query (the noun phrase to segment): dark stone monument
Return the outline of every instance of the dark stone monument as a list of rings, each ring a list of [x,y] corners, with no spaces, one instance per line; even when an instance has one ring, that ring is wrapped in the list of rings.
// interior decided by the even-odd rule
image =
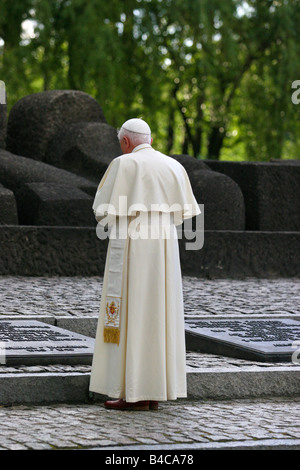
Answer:
[[[67,184],[82,189],[92,196],[96,193],[97,185],[86,179],[75,174],[48,164],[18,155],[13,154],[5,150],[0,149],[0,183],[15,193],[26,183],[33,183],[42,182],[46,183]]]
[[[210,170],[210,168],[203,160],[197,159],[189,155],[185,154],[174,154],[170,156],[180,163],[184,166],[188,174],[189,174],[193,171],[197,171],[201,169],[206,170]]]
[[[19,220],[21,225],[67,226],[91,226],[95,225],[95,220],[92,208],[93,198],[83,191],[78,188],[67,184],[47,183],[41,182],[39,183],[29,183],[24,185],[16,194],[19,213]]]
[[[294,341],[300,340],[300,321],[292,319],[276,319],[272,318],[262,319],[208,319],[190,318],[185,320],[186,337],[187,349],[202,352],[262,362],[292,362],[292,355],[295,350],[293,346]]]
[[[58,130],[49,142],[47,148],[44,160],[47,163],[85,177],[90,179],[98,184],[112,159],[122,154],[116,131],[113,127],[105,123],[99,122],[80,122],[76,123],[69,123]]]
[[[231,178],[238,184],[242,191],[244,196],[246,211],[246,230],[273,231],[300,231],[300,213],[299,209],[300,189],[300,166],[297,161],[263,162],[249,162],[213,161],[207,160],[206,163],[212,170],[219,172]]]
[[[29,95],[24,97],[14,104],[9,114],[7,128],[6,148],[10,152],[37,160],[43,160],[47,147],[49,141],[60,128],[67,123],[82,122],[106,122],[101,108],[97,101],[89,95],[81,91],[75,90],[51,90]]]
[[[200,170],[198,171],[193,171],[190,177],[192,187],[197,201],[204,204],[205,212],[205,217],[204,230],[230,230],[241,231],[245,229],[245,211],[243,195],[238,185],[230,178],[223,174],[208,170]]]
[[[0,208],[1,206],[0,215],[0,225],[18,225],[18,219],[17,206],[15,198],[13,192],[6,188],[0,184]]]
[[[19,365],[39,365],[62,364],[91,364],[93,353],[94,343],[94,339],[70,331],[37,321],[31,320],[14,320],[10,321],[4,320],[0,320],[0,341],[4,350],[4,357],[1,362],[8,366]]]
[[[241,231],[245,229],[245,208],[243,195],[241,190],[237,183],[230,177],[217,171],[212,171],[207,164],[190,156],[184,155],[173,155],[171,156],[184,166],[189,177],[194,194],[198,203],[204,205],[205,215],[204,230],[230,230]]]

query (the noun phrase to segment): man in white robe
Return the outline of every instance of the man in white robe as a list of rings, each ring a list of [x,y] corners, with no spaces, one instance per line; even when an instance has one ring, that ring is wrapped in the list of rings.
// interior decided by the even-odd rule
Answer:
[[[201,212],[193,194],[188,176],[182,165],[175,160],[153,149],[150,127],[142,119],[130,119],[124,123],[119,132],[119,139],[123,154],[111,162],[98,187],[93,206],[97,221],[112,226],[104,275],[99,318],[96,336],[90,383],[90,391],[116,399],[105,401],[106,408],[143,410],[157,409],[159,401],[173,400],[187,396],[185,336],[181,270],[176,226]]]

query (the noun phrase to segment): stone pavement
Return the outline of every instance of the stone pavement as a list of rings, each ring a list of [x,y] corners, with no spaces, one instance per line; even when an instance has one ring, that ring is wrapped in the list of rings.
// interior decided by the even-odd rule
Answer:
[[[104,409],[102,400],[82,403],[23,404],[8,406],[0,406],[0,449],[98,449],[115,452],[118,456],[120,451],[146,450],[150,452],[171,451],[181,455],[197,450],[252,449],[300,449],[300,393],[289,396],[288,390],[281,396],[221,399],[215,397],[208,399],[199,397],[160,404],[160,411],[140,412],[118,412]],[[184,277],[185,315],[213,316],[268,315],[299,318],[299,279],[263,280],[254,279],[242,280],[206,280]],[[98,315],[102,278],[40,278],[0,277],[0,317],[23,317],[46,316],[76,318],[80,319]],[[188,353],[187,358],[189,373],[196,369],[201,373],[210,370],[214,374],[230,371],[248,370],[279,371],[281,366],[277,364],[259,364],[230,358]],[[31,374],[37,378],[39,374],[48,375],[61,373],[60,366],[37,368],[7,368],[0,368],[0,376],[8,375],[15,377]],[[88,378],[90,367],[82,365],[80,372]],[[291,363],[284,368],[298,372],[298,368]],[[75,370],[70,366],[65,368],[71,377]]]
[[[152,450],[165,449],[186,452],[197,449],[251,448],[252,447],[268,449],[277,448],[300,449],[300,431],[299,427],[300,407],[300,398],[294,399],[276,398],[278,399],[214,401],[183,400],[162,404],[159,411],[138,412],[106,410],[101,403],[97,404],[30,406],[0,407],[0,449],[36,449],[74,449],[139,450],[143,449]]]
[[[192,277],[183,277],[183,289],[185,305],[185,314],[190,315],[247,315],[257,314],[260,316],[265,315],[300,315],[300,279],[255,279],[239,280],[219,279],[213,280],[199,279]],[[0,276],[0,315],[14,316],[18,315],[63,316],[78,317],[98,315],[100,297],[102,286],[102,278],[98,277],[28,277]]]

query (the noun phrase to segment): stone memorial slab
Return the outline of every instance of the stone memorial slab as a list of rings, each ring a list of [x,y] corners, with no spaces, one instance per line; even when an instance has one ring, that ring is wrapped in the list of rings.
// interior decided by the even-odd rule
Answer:
[[[292,319],[252,319],[248,318],[242,319],[209,319],[189,318],[185,320],[186,346],[188,350],[196,351],[262,362],[285,362],[292,361],[292,356],[295,351],[296,347],[293,343],[300,340],[300,321]]]
[[[2,363],[8,366],[15,365],[39,365],[62,364],[91,364],[94,346],[94,339],[54,326],[34,320],[21,320],[23,321],[14,320],[10,321],[0,320],[0,342],[4,356]]]

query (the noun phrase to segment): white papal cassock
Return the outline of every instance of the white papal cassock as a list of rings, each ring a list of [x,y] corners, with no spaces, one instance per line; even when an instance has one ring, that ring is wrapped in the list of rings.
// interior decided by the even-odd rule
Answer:
[[[105,268],[100,309],[90,383],[90,391],[106,395],[112,398],[123,398],[130,402],[145,400],[170,400],[186,396],[186,370],[184,317],[181,273],[176,226],[184,220],[201,213],[193,194],[188,176],[183,166],[174,159],[154,150],[150,145],[142,144],[135,148],[132,153],[123,155],[114,159],[100,182],[93,206],[97,221],[106,214],[105,222],[112,221],[115,215],[125,221],[129,227],[129,235],[123,246],[124,257],[121,266],[121,280],[120,335],[119,344],[106,342],[103,335],[108,292],[114,275],[110,267],[110,256],[112,248],[112,239],[109,243]],[[134,223],[141,219],[148,236],[139,233]],[[140,219],[141,214],[147,214],[147,218]]]

